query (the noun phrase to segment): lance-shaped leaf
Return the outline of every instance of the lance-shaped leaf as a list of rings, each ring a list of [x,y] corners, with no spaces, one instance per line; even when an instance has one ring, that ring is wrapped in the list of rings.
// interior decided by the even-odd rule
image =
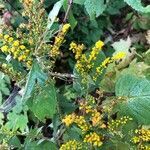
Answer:
[[[59,12],[61,7],[62,7],[64,0],[61,0],[56,3],[55,4],[53,8],[50,12],[48,16],[48,23],[47,28],[50,29],[54,22]]]

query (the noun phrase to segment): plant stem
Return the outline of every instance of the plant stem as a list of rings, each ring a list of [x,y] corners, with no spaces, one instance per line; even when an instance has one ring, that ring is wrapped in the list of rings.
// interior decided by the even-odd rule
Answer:
[[[68,0],[68,5],[67,10],[65,14],[65,16],[63,20],[63,23],[66,23],[70,10],[73,2],[73,0]]]

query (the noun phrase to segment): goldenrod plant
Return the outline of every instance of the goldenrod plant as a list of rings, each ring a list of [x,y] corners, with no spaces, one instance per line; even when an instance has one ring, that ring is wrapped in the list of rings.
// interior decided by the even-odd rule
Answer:
[[[0,149],[37,150],[138,150],[150,150],[150,75],[149,24],[149,8],[148,1],[132,0],[61,0],[10,0],[0,1]]]

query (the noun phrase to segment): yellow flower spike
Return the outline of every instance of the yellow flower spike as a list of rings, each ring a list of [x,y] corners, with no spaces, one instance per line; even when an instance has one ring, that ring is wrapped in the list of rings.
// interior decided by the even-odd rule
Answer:
[[[63,24],[62,31],[64,33],[66,33],[70,27],[70,24],[65,24],[64,26]]]
[[[104,68],[106,68],[109,63],[111,63],[111,58],[110,57],[106,58],[102,63],[101,66]]]
[[[96,58],[98,54],[101,50],[102,46],[103,48],[104,43],[103,42],[99,40],[99,41],[96,42],[94,48],[93,46],[92,51],[90,55],[89,56],[88,62],[89,61],[90,62],[96,59]]]
[[[8,52],[8,47],[9,46],[5,45],[1,47],[1,51],[4,52]]]
[[[64,39],[65,35],[67,32],[70,26],[69,24],[65,24],[62,28],[62,30],[57,34],[59,35],[55,36],[55,41],[50,51],[50,56],[54,58],[56,58],[60,53],[60,49],[59,51],[60,46],[64,43]]]
[[[77,44],[79,45],[75,44],[77,43],[71,42],[69,50],[72,50],[73,53],[75,53],[75,59],[77,60],[82,56],[82,52],[84,48],[84,45],[82,44]]]
[[[19,45],[19,40],[15,40],[17,41],[14,41],[13,45],[14,47],[18,47]]]
[[[104,45],[104,42],[100,40],[96,42],[95,46],[97,49],[101,49]]]

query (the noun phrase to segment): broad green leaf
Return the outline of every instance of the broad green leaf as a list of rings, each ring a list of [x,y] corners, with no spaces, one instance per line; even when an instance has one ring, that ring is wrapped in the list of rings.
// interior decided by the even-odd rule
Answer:
[[[115,89],[116,93],[116,96],[121,97],[122,97],[126,100],[123,102],[122,103],[121,112],[119,113],[125,113],[125,115],[130,115],[140,123],[145,124],[150,124],[150,81],[145,78],[139,78],[133,75],[127,74],[123,75],[118,79]]]
[[[62,7],[64,0],[61,0],[56,3],[55,4],[53,8],[50,12],[48,16],[48,22],[47,29],[50,29],[56,19],[57,16],[59,12],[61,7]]]
[[[97,17],[102,14],[105,9],[106,9],[106,5],[104,4],[104,0],[85,0],[84,4],[85,8],[91,19],[92,20],[96,18],[94,17]]]
[[[137,11],[144,13],[149,13],[150,11],[150,5],[148,5],[144,7],[142,4],[141,0],[123,0],[134,9]]]
[[[84,4],[85,0],[73,0],[74,3],[82,5]]]
[[[52,118],[53,116],[56,112],[57,101],[56,96],[56,92],[55,88],[53,84],[49,84],[42,88],[42,89],[38,95],[34,97],[33,101],[32,102],[31,110],[38,119],[44,122],[46,118]]]
[[[33,89],[36,83],[37,82],[42,85],[46,81],[47,77],[45,73],[44,73],[36,62],[34,62],[32,67],[29,73],[29,76],[28,76],[24,92],[22,99],[22,101],[25,100],[24,102],[26,102],[26,101],[30,96]]]
[[[40,144],[39,144],[35,141],[31,141],[31,140],[25,145],[24,150],[57,150],[57,149],[56,145],[52,142],[48,141],[45,141]]]

